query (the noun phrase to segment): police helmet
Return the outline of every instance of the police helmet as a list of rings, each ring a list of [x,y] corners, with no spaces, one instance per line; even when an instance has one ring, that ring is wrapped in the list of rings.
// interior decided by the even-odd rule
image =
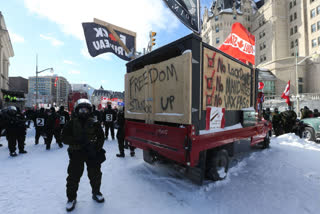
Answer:
[[[76,101],[75,106],[75,112],[78,113],[83,113],[78,111],[83,111],[79,109],[85,109],[85,107],[88,111],[88,113],[92,111],[92,106],[91,102],[87,99],[78,99],[80,100]]]
[[[10,106],[7,108],[8,114],[13,115],[15,115],[17,112],[17,108],[14,106]]]
[[[278,112],[278,108],[276,107],[274,110],[274,112]]]

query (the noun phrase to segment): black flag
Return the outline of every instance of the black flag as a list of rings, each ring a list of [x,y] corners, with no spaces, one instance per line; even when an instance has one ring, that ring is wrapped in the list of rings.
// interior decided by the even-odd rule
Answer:
[[[100,54],[108,52],[112,52],[123,60],[130,61],[131,59],[123,48],[109,30],[105,27],[101,25],[100,25],[93,22],[89,23],[82,23],[83,28],[89,53],[93,57],[94,57]],[[119,36],[120,39],[124,44],[130,51],[134,51],[135,45],[135,37],[121,31],[114,29],[115,33]]]
[[[199,0],[163,0],[172,12],[189,28],[193,31],[199,34],[201,29],[200,22],[200,5]]]

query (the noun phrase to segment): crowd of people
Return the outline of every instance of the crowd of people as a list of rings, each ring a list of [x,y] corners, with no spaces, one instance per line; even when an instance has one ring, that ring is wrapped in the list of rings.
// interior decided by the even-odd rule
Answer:
[[[277,136],[287,133],[295,133],[301,137],[302,137],[302,131],[304,130],[301,130],[302,127],[298,125],[299,123],[296,112],[292,110],[292,106],[289,106],[288,110],[281,112],[279,112],[278,108],[274,108],[274,112],[270,112],[270,108],[266,108],[263,112],[263,116],[265,120],[267,120],[272,121],[272,125],[274,133]],[[305,108],[301,109],[300,108],[301,116],[300,120],[301,119],[307,118],[318,117],[320,116],[320,114],[317,109],[311,110],[306,106],[303,107]]]
[[[91,104],[89,100],[85,99],[79,99],[75,104],[75,108],[70,117],[69,113],[67,113],[62,105],[57,112],[53,106],[49,109],[40,108],[39,110],[28,109],[22,113],[19,108],[14,106],[10,106],[0,111],[0,132],[2,136],[6,136],[8,142],[9,154],[13,157],[17,156],[16,149],[18,143],[19,154],[24,154],[28,152],[25,149],[25,142],[27,131],[30,126],[32,121],[35,128],[35,145],[38,145],[40,137],[43,137],[47,150],[50,150],[53,137],[60,148],[63,148],[63,143],[69,146],[68,149],[69,160],[67,181],[66,188],[67,201],[66,210],[70,211],[74,209],[76,202],[78,186],[84,169],[84,164],[86,164],[92,192],[92,198],[99,203],[104,202],[104,198],[100,190],[102,174],[101,169],[101,165],[106,159],[103,147],[105,141],[108,137],[110,130],[112,140],[115,140],[115,125],[118,129],[116,136],[118,140],[119,152],[116,156],[121,158],[125,157],[124,148],[130,148],[130,155],[135,157],[135,148],[125,143],[125,127],[124,108],[119,110],[111,108],[110,102],[107,107],[101,111],[96,110],[95,106]],[[102,130],[105,126],[105,132]]]

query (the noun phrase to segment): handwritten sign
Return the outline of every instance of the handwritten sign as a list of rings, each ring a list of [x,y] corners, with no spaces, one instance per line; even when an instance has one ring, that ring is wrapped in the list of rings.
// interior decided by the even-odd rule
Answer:
[[[142,69],[129,73],[125,75],[125,110],[126,108],[125,117],[127,118],[151,121],[159,121],[186,124],[191,124],[191,69],[192,65],[191,60],[192,58],[191,53],[187,53],[180,56],[155,64],[146,66]]]
[[[204,59],[203,66],[204,70],[203,81],[203,110],[206,110],[207,106],[212,106],[216,107],[225,108],[225,110],[239,110],[250,107],[251,89],[252,78],[251,77],[251,69],[244,66],[226,57],[221,54],[206,48],[204,48]]]

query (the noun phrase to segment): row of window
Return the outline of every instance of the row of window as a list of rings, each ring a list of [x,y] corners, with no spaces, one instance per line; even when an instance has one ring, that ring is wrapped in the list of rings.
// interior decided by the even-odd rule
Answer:
[[[290,22],[292,22],[292,21],[297,19],[297,13],[295,11],[293,15],[290,15]]]
[[[260,58],[260,63],[264,62],[265,60],[266,62],[266,55],[264,54],[265,55],[261,55]]]
[[[312,24],[311,27],[311,33],[316,32],[318,30],[320,30],[320,20],[319,22],[318,20],[317,25],[316,24]]]
[[[296,41],[291,41],[291,49],[295,47],[296,46],[298,46],[298,39],[294,40]]]
[[[260,44],[260,51],[266,48],[266,42],[264,42]]]
[[[320,46],[320,37],[318,37],[318,39],[313,39],[311,42],[312,43],[312,47],[314,48],[314,47],[316,47],[317,45]],[[318,40],[318,42],[317,41]],[[318,43],[318,44],[317,44]]]
[[[294,0],[290,2],[289,5],[289,9],[290,9],[295,6],[296,6],[296,0]]]
[[[294,35],[293,34],[298,32],[298,30],[297,26],[293,26],[295,27],[290,28],[290,35]]]
[[[315,16],[320,14],[320,5],[318,6],[317,7],[317,8],[312,9],[310,12],[310,16],[311,18],[315,17]]]

